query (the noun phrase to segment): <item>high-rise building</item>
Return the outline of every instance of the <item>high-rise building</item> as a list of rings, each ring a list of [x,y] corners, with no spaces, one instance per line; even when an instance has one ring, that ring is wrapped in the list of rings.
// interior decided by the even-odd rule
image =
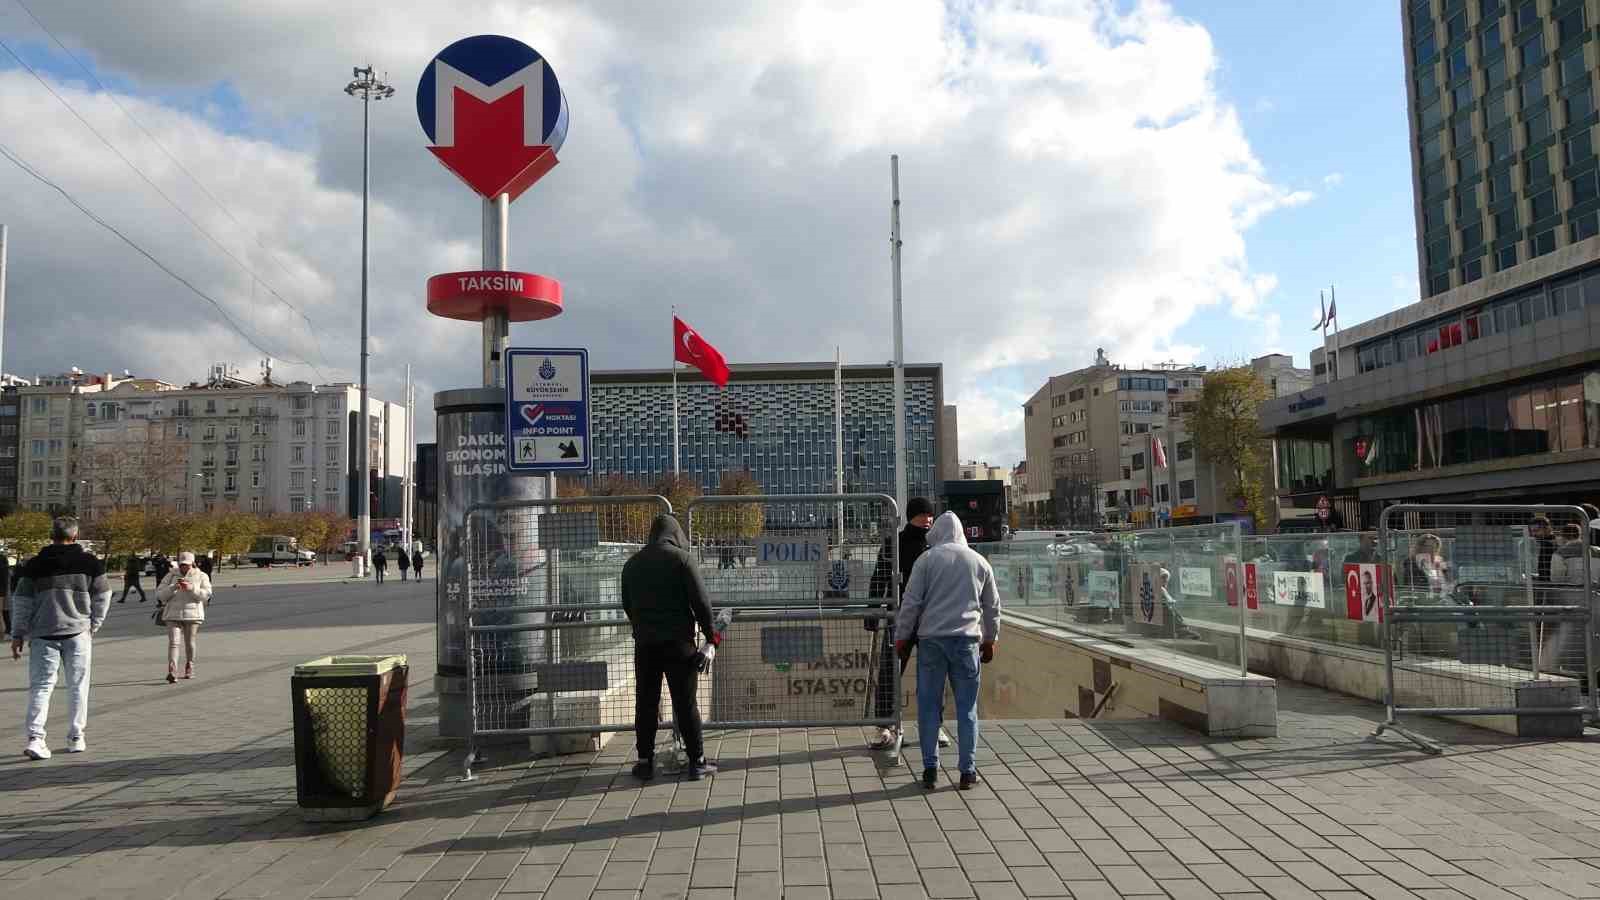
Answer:
[[[1487,299],[1501,291],[1535,286],[1600,258],[1600,183],[1592,134],[1596,118],[1594,76],[1597,59],[1595,37],[1600,4],[1592,0],[1402,0],[1419,271],[1423,298],[1449,295],[1440,305],[1452,306],[1457,298]]]
[[[1279,519],[1311,526],[1376,527],[1383,507],[1396,502],[1570,502],[1594,499],[1600,486],[1600,258],[1600,177],[1593,139],[1600,5],[1596,0],[1401,0],[1409,107],[1421,300],[1338,331],[1311,355],[1315,387],[1263,405],[1262,424],[1274,434]]]
[[[939,480],[955,480],[960,477],[959,465],[958,411],[956,405],[944,405],[941,421]]]
[[[681,469],[708,493],[715,491],[722,472],[750,471],[767,493],[833,493],[835,485],[835,366],[830,363],[734,365],[728,387],[718,388],[691,370],[678,370]],[[672,471],[672,370],[634,370],[592,372],[593,476],[619,476],[646,486]],[[895,494],[892,367],[881,365],[843,365],[843,481],[846,492]],[[936,365],[906,365],[906,397],[908,496],[938,496],[943,369]]]

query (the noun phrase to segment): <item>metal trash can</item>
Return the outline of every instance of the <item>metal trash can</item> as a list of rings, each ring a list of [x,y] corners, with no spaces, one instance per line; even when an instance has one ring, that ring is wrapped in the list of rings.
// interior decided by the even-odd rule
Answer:
[[[369,818],[390,805],[401,781],[409,668],[406,655],[329,656],[296,665],[290,684],[294,727],[297,799],[304,816],[311,821],[345,821]]]

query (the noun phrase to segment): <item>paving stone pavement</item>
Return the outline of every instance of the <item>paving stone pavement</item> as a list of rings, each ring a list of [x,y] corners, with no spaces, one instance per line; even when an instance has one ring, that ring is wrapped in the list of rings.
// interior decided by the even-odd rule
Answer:
[[[1419,723],[1448,752],[1428,758],[1400,739],[1369,739],[1379,711],[1371,704],[1288,683],[1280,689],[1280,738],[1221,742],[1160,722],[1016,721],[983,723],[979,789],[960,793],[946,774],[937,792],[924,792],[909,761],[892,766],[862,748],[865,736],[851,729],[723,734],[709,741],[723,771],[702,783],[664,774],[643,785],[628,776],[632,742],[621,736],[599,753],[540,760],[503,751],[490,757],[475,783],[458,782],[459,756],[433,738],[431,583],[422,589],[363,585],[244,590],[202,632],[202,680],[170,687],[159,682],[161,637],[127,615],[96,646],[96,696],[88,753],[39,763],[0,761],[0,896],[68,898],[682,898],[1159,897],[1182,898],[1600,898],[1600,748],[1592,741],[1524,742],[1446,722]],[[397,806],[369,823],[305,824],[295,809],[287,692],[287,667],[303,657],[358,649],[408,652],[414,669],[406,778]],[[20,673],[0,693],[0,722],[21,720]]]

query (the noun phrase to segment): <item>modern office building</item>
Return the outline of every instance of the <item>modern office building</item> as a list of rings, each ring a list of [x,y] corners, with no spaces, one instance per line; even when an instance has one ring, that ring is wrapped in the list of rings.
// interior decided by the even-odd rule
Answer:
[[[1420,301],[1342,331],[1311,355],[1317,386],[1266,405],[1262,423],[1274,436],[1280,515],[1310,520],[1323,496],[1346,527],[1376,527],[1382,508],[1395,502],[1573,502],[1600,497],[1600,183],[1593,141],[1600,5],[1594,0],[1478,0],[1446,2],[1402,1],[1418,245]]]
[[[692,370],[678,370],[681,471],[699,480],[703,491],[714,492],[722,472],[750,471],[768,493],[832,493],[835,486],[835,366],[830,363],[734,365],[727,388],[716,387]],[[628,370],[592,372],[594,477],[619,476],[647,485],[672,471],[672,370]],[[846,492],[895,493],[892,367],[880,365],[842,366],[843,480]],[[937,496],[943,392],[941,365],[906,365],[906,397],[908,496]]]
[[[956,480],[959,476],[959,464],[958,411],[956,405],[944,405],[941,421],[940,440],[940,457],[939,476],[940,480]]]
[[[1092,366],[1050,378],[1024,405],[1027,486],[1030,497],[1049,492],[1054,520],[1036,524],[1080,528],[1201,521],[1230,510],[1218,507],[1219,486],[1210,467],[1198,461],[1183,420],[1204,383],[1205,367],[1175,365],[1133,370],[1114,365],[1101,352]],[[1169,466],[1157,470],[1152,463],[1156,439],[1161,442]]]

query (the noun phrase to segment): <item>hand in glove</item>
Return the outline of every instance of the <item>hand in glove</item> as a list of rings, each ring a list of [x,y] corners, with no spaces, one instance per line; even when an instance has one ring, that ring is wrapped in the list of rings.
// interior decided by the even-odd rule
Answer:
[[[980,645],[980,662],[984,664],[990,663],[994,660],[995,642],[985,642]]]
[[[908,660],[911,654],[912,648],[912,642],[908,640],[897,640],[895,644],[896,654],[899,660],[904,661]]]

